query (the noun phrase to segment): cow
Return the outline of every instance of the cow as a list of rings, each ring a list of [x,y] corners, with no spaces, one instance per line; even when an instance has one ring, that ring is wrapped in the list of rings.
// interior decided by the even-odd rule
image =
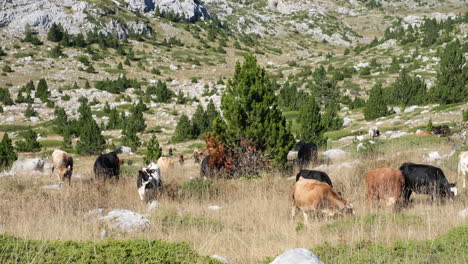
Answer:
[[[199,152],[196,148],[193,152],[192,158],[193,156],[194,162],[195,164],[199,164],[200,163],[200,159],[203,155],[203,152]]]
[[[325,172],[314,170],[301,170],[296,176],[296,182],[300,180],[301,179],[310,179],[315,180],[326,183],[332,187],[333,189],[333,185],[329,177]]]
[[[214,173],[213,169],[209,168],[210,155],[206,155],[203,159],[201,163],[200,170],[200,176],[203,177],[211,177],[215,174]]]
[[[52,160],[53,164],[52,169],[52,174],[56,168],[58,170],[58,174],[59,180],[63,182],[66,178],[68,180],[69,186],[71,182],[71,178],[73,171],[73,159],[71,155],[64,151],[57,149],[52,153]]]
[[[457,191],[456,184],[452,184],[448,182],[443,172],[440,168],[428,165],[409,163],[405,163],[399,168],[404,177],[405,183],[403,190],[403,196],[405,204],[407,204],[413,191],[419,193],[431,195],[431,199],[433,202],[434,197],[443,198],[445,197],[452,198],[457,195]]]
[[[44,160],[41,158],[28,158],[26,159],[22,159],[14,161],[12,165],[11,171],[14,173],[27,173],[38,172],[42,172],[44,167]]]
[[[180,165],[183,165],[184,163],[184,157],[181,153],[181,155],[179,155],[179,160],[178,161]]]
[[[317,214],[321,214],[326,216],[345,215],[354,215],[353,207],[351,203],[344,199],[331,187],[326,183],[315,180],[299,180],[294,184],[292,192],[293,206],[291,214],[291,219],[293,219],[296,213],[297,209],[300,209],[303,213],[305,223],[309,222],[308,221],[307,211],[311,211]]]
[[[302,170],[304,166],[305,166],[311,162],[316,162],[317,160],[318,149],[316,144],[312,143],[307,143],[303,141],[298,141],[295,145],[292,150],[288,152],[287,158],[288,160],[293,162],[293,166],[298,165],[300,170]]]
[[[367,197],[370,201],[384,201],[386,206],[395,206],[396,209],[403,203],[402,194],[403,189],[405,184],[405,180],[403,175],[401,171],[397,169],[389,168],[379,168],[368,172],[365,177]]]
[[[428,131],[424,131],[416,133],[416,136],[421,136],[430,135],[434,135],[432,132]]]
[[[458,159],[458,177],[463,177],[463,188],[466,188],[466,177],[468,174],[468,151],[462,151],[464,152],[460,152]]]
[[[448,136],[450,133],[450,129],[448,125],[441,125],[439,126],[433,126],[433,134],[438,135],[444,136]]]
[[[141,201],[145,200],[148,201],[154,198],[156,192],[162,185],[162,180],[159,166],[155,163],[151,162],[148,166],[138,171],[137,183],[138,193]]]
[[[120,160],[117,155],[120,152],[115,151],[109,153],[100,155],[96,160],[94,164],[93,170],[95,174],[95,179],[103,179],[105,180],[114,178],[118,181],[120,174],[120,166],[123,165],[123,160]]]
[[[174,162],[172,158],[168,157],[160,157],[157,161],[157,165],[159,166],[162,171],[167,171],[174,168]]]
[[[370,127],[368,132],[370,140],[371,138],[372,140],[375,136],[376,137],[380,136],[380,132],[377,127],[373,126],[374,127]]]

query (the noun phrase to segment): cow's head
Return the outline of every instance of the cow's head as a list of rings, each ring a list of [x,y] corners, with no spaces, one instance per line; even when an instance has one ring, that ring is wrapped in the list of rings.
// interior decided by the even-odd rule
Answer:
[[[66,178],[71,178],[72,174],[72,170],[73,171],[70,165],[68,167],[64,168],[59,168],[59,175],[63,178],[61,179]]]
[[[342,213],[345,215],[355,215],[355,212],[352,204],[351,201],[346,201],[345,205],[342,210]]]
[[[458,195],[458,191],[456,185],[456,183],[449,183],[450,192],[450,196],[456,196]]]

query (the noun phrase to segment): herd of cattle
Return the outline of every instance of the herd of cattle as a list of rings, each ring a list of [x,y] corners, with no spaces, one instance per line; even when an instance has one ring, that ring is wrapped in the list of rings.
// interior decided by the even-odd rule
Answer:
[[[446,198],[451,199],[458,194],[454,183],[449,183],[446,178],[442,169],[429,165],[409,163],[404,163],[399,169],[387,168],[376,169],[368,172],[365,176],[367,198],[371,201],[377,201],[379,205],[390,206],[397,208],[407,205],[413,192],[430,195],[432,200]],[[302,167],[308,163],[317,159],[317,146],[312,143],[299,142],[288,156],[288,159],[293,159],[300,168],[299,172],[296,176],[296,181],[292,188],[293,208],[292,217],[299,208],[304,213],[305,221],[307,221],[307,212],[313,212],[325,215],[332,215],[355,214],[351,203],[343,198],[340,192],[336,191],[330,178],[325,172],[314,170],[303,170]],[[148,201],[154,197],[158,189],[162,187],[161,169],[165,171],[174,167],[174,160],[169,157],[161,157],[156,163],[152,162],[147,166],[138,171],[136,182],[138,192],[140,199]],[[120,170],[123,160],[118,158],[119,149],[113,152],[100,155],[94,163],[93,171],[96,179],[119,179]],[[57,170],[60,180],[70,182],[73,170],[73,158],[66,152],[56,149],[52,154],[53,164],[52,171]],[[458,175],[463,178],[463,188],[466,188],[466,177],[468,173],[468,150],[460,153],[458,163]],[[194,155],[195,163],[200,163],[200,158],[203,154],[195,151]],[[205,156],[201,164],[201,174],[203,174],[203,165],[210,156]],[[374,136],[379,130],[372,132]]]

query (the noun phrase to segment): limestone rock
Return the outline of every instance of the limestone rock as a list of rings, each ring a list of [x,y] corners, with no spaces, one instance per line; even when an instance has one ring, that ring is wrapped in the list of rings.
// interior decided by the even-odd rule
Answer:
[[[323,262],[312,252],[304,248],[297,248],[295,249],[291,249],[285,252],[274,259],[270,264],[292,264],[290,263],[299,264],[323,264]]]
[[[146,216],[129,210],[123,209],[115,209],[110,211],[107,215],[100,218],[100,222],[108,226],[110,229],[127,233],[141,232],[145,230],[149,227],[150,223]]]

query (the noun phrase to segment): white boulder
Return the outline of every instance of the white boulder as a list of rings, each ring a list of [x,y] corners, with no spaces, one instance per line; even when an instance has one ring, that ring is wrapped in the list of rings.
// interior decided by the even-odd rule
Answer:
[[[111,229],[127,233],[140,232],[144,231],[145,229],[149,227],[150,223],[146,216],[129,210],[123,209],[115,209],[111,211],[106,215],[100,218],[100,222],[106,225]]]
[[[323,264],[323,262],[312,252],[304,248],[298,248],[294,249],[291,249],[276,257],[270,264]]]

